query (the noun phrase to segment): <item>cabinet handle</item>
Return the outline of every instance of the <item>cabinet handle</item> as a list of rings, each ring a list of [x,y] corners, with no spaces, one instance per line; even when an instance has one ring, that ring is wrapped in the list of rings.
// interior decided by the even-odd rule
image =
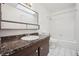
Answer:
[[[38,51],[39,50],[36,50],[36,54]]]

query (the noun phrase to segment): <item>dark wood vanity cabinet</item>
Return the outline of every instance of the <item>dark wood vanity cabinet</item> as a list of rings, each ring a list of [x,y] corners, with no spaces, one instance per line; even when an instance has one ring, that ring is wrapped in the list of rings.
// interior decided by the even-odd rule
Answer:
[[[38,48],[31,49],[33,48],[29,47],[27,48],[25,48],[19,51],[18,51],[15,53],[9,56],[38,56]]]
[[[48,54],[49,50],[49,40],[47,40],[44,42],[43,43],[39,48],[39,55],[42,56],[46,56]]]
[[[46,56],[48,54],[49,50],[49,37],[47,37],[35,43],[30,46],[19,51],[9,56]]]
[[[38,49],[34,49],[29,48],[25,49],[24,49],[15,53],[9,56],[38,56]]]

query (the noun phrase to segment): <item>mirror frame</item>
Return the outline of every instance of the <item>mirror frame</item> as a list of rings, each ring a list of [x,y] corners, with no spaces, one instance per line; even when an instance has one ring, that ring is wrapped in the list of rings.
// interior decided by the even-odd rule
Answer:
[[[0,3],[0,30],[8,30],[13,29],[11,30],[18,30],[16,29],[15,28],[11,29],[13,28],[6,28],[8,29],[4,28],[6,29],[1,29],[1,22],[6,22],[19,24],[25,24],[26,26],[29,25],[34,25],[39,27],[36,29],[27,29],[27,26],[26,29],[23,29],[24,30],[39,30],[40,29],[40,25],[38,23],[39,23],[38,18],[39,14],[35,11],[30,8],[27,7],[20,3],[16,3],[21,5],[26,8],[27,8],[32,11],[36,13],[37,16],[37,24],[26,23],[22,22],[10,21],[6,20],[2,20],[2,17],[1,6],[2,3]],[[22,29],[18,29],[19,30],[23,30]],[[5,3],[4,2],[4,4],[5,4]]]

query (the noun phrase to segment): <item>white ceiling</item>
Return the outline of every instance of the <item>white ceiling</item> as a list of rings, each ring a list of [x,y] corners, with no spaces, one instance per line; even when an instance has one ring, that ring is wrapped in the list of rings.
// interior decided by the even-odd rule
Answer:
[[[75,7],[75,3],[40,3],[40,5],[41,5],[47,9],[48,11],[53,12],[59,11],[64,9],[71,8]]]

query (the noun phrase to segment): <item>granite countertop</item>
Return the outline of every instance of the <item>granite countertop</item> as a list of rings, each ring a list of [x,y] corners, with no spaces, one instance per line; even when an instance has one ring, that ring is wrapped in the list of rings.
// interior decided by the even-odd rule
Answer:
[[[32,44],[44,39],[45,38],[49,36],[50,35],[39,35],[39,39],[35,40],[23,40],[21,39],[9,42],[4,43],[2,44],[5,48],[6,49],[3,48],[1,55],[9,55],[14,53],[18,50],[22,50],[21,49],[29,47],[31,44],[32,46]]]

